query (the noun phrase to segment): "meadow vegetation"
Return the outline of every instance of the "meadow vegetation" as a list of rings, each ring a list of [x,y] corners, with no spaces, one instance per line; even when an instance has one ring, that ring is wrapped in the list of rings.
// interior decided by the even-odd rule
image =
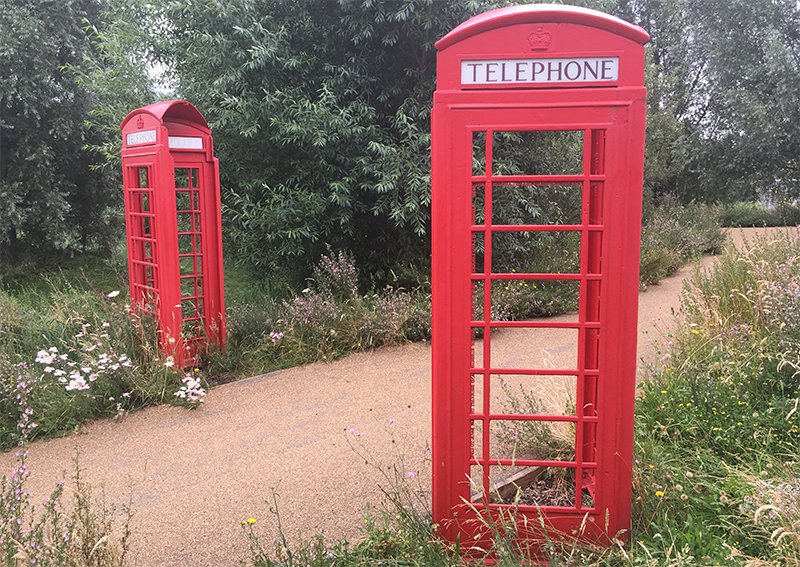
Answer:
[[[27,444],[35,438],[69,433],[96,416],[117,416],[149,404],[170,402],[195,407],[220,373],[246,375],[429,337],[430,289],[423,274],[414,289],[359,290],[357,267],[347,254],[326,250],[303,289],[270,295],[251,273],[228,270],[228,349],[210,353],[203,365],[184,373],[157,353],[155,322],[131,310],[113,263],[66,266],[60,272],[43,274],[24,266],[4,273],[0,298],[0,445],[19,452],[19,465],[0,485],[1,559],[5,565],[36,558],[39,565],[69,564],[82,548],[96,566],[124,563],[130,510],[115,529],[105,507],[94,502],[80,477],[56,479],[56,490],[41,510],[33,510],[25,492]],[[548,549],[552,565],[800,565],[800,475],[797,449],[800,389],[800,244],[794,231],[771,241],[759,239],[738,250],[726,247],[712,273],[697,272],[688,283],[678,330],[661,341],[661,357],[650,370],[637,404],[633,529],[628,548],[614,543],[602,550],[553,542]],[[251,544],[253,565],[458,565],[457,552],[436,540],[421,493],[402,477],[392,479],[383,512],[368,519],[362,542],[284,541],[278,533],[276,547],[264,546],[261,525],[244,521],[243,528]],[[717,221],[719,210],[702,205],[679,206],[668,201],[644,216],[642,264],[643,286],[671,272],[697,253],[722,250],[724,238]],[[493,554],[501,564],[519,564],[526,549],[513,535],[513,512],[498,529]],[[504,294],[504,316],[521,319],[532,315],[509,306],[545,302],[552,290],[526,289]],[[69,506],[61,495],[65,485],[90,496]]]

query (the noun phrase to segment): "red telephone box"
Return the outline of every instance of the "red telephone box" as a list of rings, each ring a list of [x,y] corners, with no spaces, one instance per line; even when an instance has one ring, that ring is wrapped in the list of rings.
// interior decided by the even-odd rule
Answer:
[[[519,536],[533,542],[565,535],[602,543],[629,530],[637,333],[637,306],[646,90],[643,85],[645,30],[608,15],[579,7],[528,5],[494,10],[468,20],[438,42],[438,79],[432,118],[433,356],[433,516],[445,538],[484,547],[490,535],[484,521],[516,509]],[[555,318],[537,319],[537,302],[547,304],[548,298],[571,304],[573,312]],[[507,307],[514,300],[524,308],[509,315]]]
[[[121,124],[123,142],[122,159],[131,301],[141,309],[153,313],[158,320],[161,348],[166,355],[173,356],[177,366],[183,367],[196,364],[200,355],[212,344],[223,347],[225,334],[225,317],[218,159],[213,156],[213,142],[207,123],[199,111],[187,101],[164,101],[132,111]]]

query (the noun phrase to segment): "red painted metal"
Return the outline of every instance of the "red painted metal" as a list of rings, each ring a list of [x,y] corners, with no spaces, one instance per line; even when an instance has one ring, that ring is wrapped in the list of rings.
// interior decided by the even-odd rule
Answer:
[[[432,116],[433,358],[433,515],[443,536],[462,545],[485,545],[490,534],[480,518],[497,517],[514,504],[491,496],[510,471],[545,470],[567,482],[570,505],[520,505],[517,527],[523,537],[536,542],[566,534],[605,544],[630,528],[631,472],[636,361],[638,280],[646,90],[643,86],[644,48],[649,37],[643,29],[602,13],[576,7],[529,5],[490,11],[465,22],[439,41],[437,88]],[[506,321],[492,313],[503,285],[535,285],[544,282],[571,282],[578,290],[578,314],[565,320]],[[558,368],[526,363],[511,369],[494,348],[498,333],[510,328],[529,333],[564,332],[574,344],[574,363]],[[575,269],[528,271],[507,261],[503,246],[508,237],[519,239],[556,237],[577,242]],[[503,161],[508,133],[520,140],[544,136],[575,149],[574,165],[555,170],[508,173]],[[496,405],[502,382],[532,384],[551,376],[571,384],[572,410],[558,411]],[[569,456],[505,454],[497,433],[500,427],[558,429],[572,436]],[[543,185],[574,196],[575,209],[542,221],[533,213],[522,219],[503,218],[502,202],[509,192],[534,188],[532,195],[540,195]]]
[[[121,126],[123,142],[122,158],[131,304],[156,316],[159,328],[159,344],[166,356],[172,356],[178,367],[194,365],[211,345],[224,347],[225,317],[218,159],[213,156],[213,141],[207,123],[199,111],[187,101],[164,101],[135,110],[126,117]]]

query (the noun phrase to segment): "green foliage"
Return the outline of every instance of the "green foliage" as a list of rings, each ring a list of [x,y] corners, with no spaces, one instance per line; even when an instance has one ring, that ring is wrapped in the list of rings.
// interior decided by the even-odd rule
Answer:
[[[94,139],[86,141],[86,149],[95,154],[94,168],[102,169],[107,176],[106,183],[118,189],[121,185],[121,155],[122,141],[119,127],[123,120],[132,110],[155,102],[156,97],[154,81],[148,74],[152,56],[142,30],[158,26],[151,6],[140,0],[127,0],[123,2],[111,1],[104,5],[97,19],[83,22],[85,33],[92,46],[92,51],[70,65],[69,69],[78,84],[95,98],[94,104],[85,120],[86,125],[95,135]],[[121,210],[121,198],[114,202],[117,210]]]
[[[694,199],[731,201],[758,198],[758,193],[777,191],[783,197],[797,195],[798,107],[792,102],[800,96],[800,33],[800,7],[791,0],[712,0],[701,2],[686,0],[620,0],[617,14],[648,29],[652,38],[647,50],[650,63],[645,78],[649,91],[645,183],[658,194],[674,193],[683,201]]]
[[[354,261],[342,252],[334,253],[329,249],[314,267],[312,277],[303,291],[282,300],[264,296],[257,283],[251,281],[245,284],[250,293],[240,293],[227,302],[226,316],[228,337],[225,353],[212,353],[209,372],[226,371],[251,375],[270,370],[321,360],[331,360],[353,352],[430,338],[430,293],[422,287],[411,290],[389,287],[361,295],[357,286],[358,279]]]
[[[637,402],[637,440],[639,468],[634,477],[637,511],[635,536],[652,552],[656,545],[688,550],[704,564],[725,564],[732,556],[780,564],[792,536],[800,519],[800,508],[794,504],[784,482],[771,480],[775,477],[797,481],[799,419],[796,408],[800,393],[797,322],[800,245],[795,230],[773,240],[759,239],[738,251],[728,247],[711,272],[697,272],[685,289],[683,317],[648,378],[641,386],[642,395]],[[770,520],[758,519],[755,510],[766,503],[777,508],[771,515],[773,530],[782,525],[788,536],[779,542],[764,532]],[[795,558],[800,548],[793,548]]]
[[[735,202],[725,206],[720,218],[720,223],[727,227],[760,227],[771,226],[784,227],[800,225],[800,207],[789,202],[784,197],[776,206],[766,207],[758,202]]]
[[[225,216],[230,240],[246,262],[279,272],[288,270],[294,278],[306,274],[326,243],[351,252],[359,265],[384,283],[398,256],[424,263],[428,255],[424,238],[429,218],[429,123],[435,56],[433,42],[476,10],[474,3],[462,0],[441,7],[428,0],[392,4],[320,1],[251,3],[208,0],[198,3],[163,2],[168,31],[160,47],[180,95],[195,103],[208,119],[214,131],[225,194]]]
[[[174,397],[175,392],[187,392],[188,383],[183,373],[165,363],[157,347],[156,321],[144,315],[134,316],[124,304],[123,297],[113,297],[118,290],[86,291],[65,284],[63,289],[52,288],[48,293],[24,290],[13,295],[0,290],[0,427],[0,447],[7,448],[14,444],[14,433],[22,411],[16,396],[20,384],[27,385],[26,406],[37,426],[27,434],[30,439],[68,434],[89,420],[101,416],[122,416],[128,411],[154,403],[181,402]]]
[[[640,282],[643,287],[654,284],[663,278],[670,276],[692,259],[705,254],[718,254],[721,250],[726,237],[719,224],[720,208],[693,202],[685,206],[678,203],[674,197],[665,196],[653,211],[643,220],[640,260]]]
[[[102,173],[92,169],[93,157],[85,145],[103,143],[102,136],[84,123],[99,101],[67,70],[72,66],[81,66],[84,58],[92,57],[95,49],[84,28],[86,21],[98,22],[103,5],[100,0],[79,0],[57,3],[40,0],[22,3],[10,0],[0,2],[0,29],[5,30],[0,39],[0,109],[0,203],[0,261],[18,260],[28,256],[39,257],[55,251],[74,251],[93,247],[104,240],[112,229],[113,219],[105,215],[106,208],[118,199]]]

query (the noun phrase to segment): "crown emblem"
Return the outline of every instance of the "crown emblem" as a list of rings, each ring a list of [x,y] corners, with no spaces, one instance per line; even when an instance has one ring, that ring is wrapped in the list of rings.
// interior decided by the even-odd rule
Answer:
[[[552,39],[552,34],[544,29],[542,26],[539,26],[528,35],[528,41],[530,45],[530,49],[533,51],[544,50],[548,49]]]
[[[137,127],[138,129],[142,129],[144,126],[144,121],[141,115],[140,115],[137,120]]]

